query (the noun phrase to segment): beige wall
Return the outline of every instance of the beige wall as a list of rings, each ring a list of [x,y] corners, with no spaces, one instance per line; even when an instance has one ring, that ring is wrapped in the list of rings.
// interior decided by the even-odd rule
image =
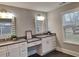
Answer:
[[[47,15],[47,13],[45,12],[36,11],[32,10],[24,9],[15,7],[3,5],[0,5],[0,11],[1,9],[5,9],[9,12],[12,12],[16,17],[16,32],[17,36],[20,36],[18,37],[23,36],[25,35],[25,31],[28,30],[32,30],[32,33],[35,34],[35,25],[34,21],[36,21],[34,19],[35,15],[40,14],[46,17]],[[35,51],[32,47],[29,53],[29,55],[36,53],[36,49]],[[44,30],[48,29],[47,28],[47,25],[46,27],[47,24],[45,24],[45,29]],[[47,21],[45,21],[46,23],[47,23]],[[46,18],[46,20],[47,20],[47,19]],[[31,51],[32,51],[32,52],[31,53]]]
[[[12,12],[16,17],[16,32],[17,36],[24,36],[25,35],[25,31],[28,30],[32,30],[33,34],[35,34],[35,30],[34,17],[36,14],[40,13],[44,15],[45,15],[45,12],[34,11],[32,10],[24,9],[10,6],[2,5],[0,5],[0,10],[3,9],[7,10],[8,12]]]
[[[51,32],[55,32],[57,35],[57,42],[58,42],[57,46],[63,48],[70,50],[79,52],[79,45],[77,45],[65,43],[62,41],[64,40],[62,26],[62,20],[61,13],[66,11],[69,10],[79,7],[79,3],[78,3],[74,2],[76,3],[71,3],[62,7],[59,8],[55,10],[49,12],[48,15],[48,28]]]

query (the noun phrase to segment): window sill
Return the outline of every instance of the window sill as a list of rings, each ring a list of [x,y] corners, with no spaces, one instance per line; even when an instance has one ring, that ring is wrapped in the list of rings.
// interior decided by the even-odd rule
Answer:
[[[79,45],[79,43],[77,42],[68,41],[64,41],[64,43],[69,44],[75,45]]]

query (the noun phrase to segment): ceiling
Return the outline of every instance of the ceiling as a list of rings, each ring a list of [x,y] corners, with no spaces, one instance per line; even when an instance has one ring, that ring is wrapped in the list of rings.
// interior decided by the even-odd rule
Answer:
[[[69,2],[0,2],[0,4],[9,5],[10,6],[14,6],[22,8],[35,10],[37,11],[41,11],[48,12],[57,8],[64,5],[69,4]]]

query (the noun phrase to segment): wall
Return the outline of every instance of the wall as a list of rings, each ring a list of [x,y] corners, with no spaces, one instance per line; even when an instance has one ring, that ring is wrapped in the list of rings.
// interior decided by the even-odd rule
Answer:
[[[32,30],[32,33],[35,34],[35,30],[34,17],[36,14],[40,13],[44,15],[47,13],[43,12],[37,11],[26,9],[15,7],[5,5],[1,5],[0,3],[0,10],[3,9],[7,10],[9,12],[13,13],[16,17],[16,32],[17,36],[24,36],[25,35],[25,31],[28,30]]]
[[[13,13],[16,17],[16,32],[17,36],[20,36],[18,37],[23,36],[25,35],[25,31],[28,30],[32,30],[32,34],[35,34],[35,22],[34,24],[35,20],[34,19],[35,15],[39,14],[39,13],[45,16],[46,18],[46,12],[34,11],[35,10],[24,9],[16,7],[9,6],[5,5],[0,5],[0,10],[3,9],[7,10],[9,12]],[[28,55],[29,54],[30,55],[35,53],[36,52],[35,48],[30,48],[29,51]],[[47,28],[47,26],[44,27]],[[46,25],[47,25],[47,24],[46,23]]]
[[[57,34],[57,47],[63,48],[66,49],[73,51],[79,52],[79,45],[70,44],[66,43],[63,42],[64,39],[62,27],[62,15],[61,17],[63,11],[64,12],[75,8],[79,7],[79,3],[77,2],[73,2],[75,3],[71,3],[67,5],[65,5],[55,10],[48,12],[48,31],[49,29],[52,33],[53,32]]]

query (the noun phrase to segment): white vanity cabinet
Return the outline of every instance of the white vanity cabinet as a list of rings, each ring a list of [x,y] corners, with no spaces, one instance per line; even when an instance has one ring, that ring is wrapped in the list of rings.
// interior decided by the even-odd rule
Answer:
[[[20,43],[20,47],[19,45],[20,49],[20,57],[27,57],[28,56],[27,53],[28,55],[27,50],[27,42],[23,42],[25,43]]]
[[[12,45],[8,45],[8,57],[19,57],[20,53],[19,55],[19,44],[14,44]]]
[[[27,42],[23,42],[21,43],[10,45],[8,47],[8,56],[11,57],[27,57]]]
[[[5,45],[4,47],[0,47],[0,57],[6,57],[8,55],[7,52],[7,47]]]
[[[51,37],[47,37],[41,38],[42,44],[38,47],[37,48],[37,53],[42,56],[43,55],[44,55],[50,52],[56,48],[56,40],[55,36],[49,36]]]
[[[0,47],[0,57],[27,57],[28,56],[27,53],[27,42],[22,42],[20,43],[19,43],[8,45]]]

